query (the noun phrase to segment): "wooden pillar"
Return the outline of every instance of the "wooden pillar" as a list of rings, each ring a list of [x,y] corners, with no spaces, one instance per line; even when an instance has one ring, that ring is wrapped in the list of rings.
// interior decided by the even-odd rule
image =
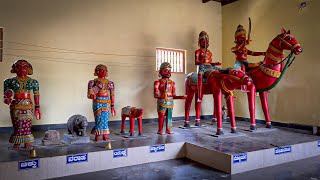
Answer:
[[[3,60],[3,29],[4,28],[0,27],[0,62],[4,61]]]

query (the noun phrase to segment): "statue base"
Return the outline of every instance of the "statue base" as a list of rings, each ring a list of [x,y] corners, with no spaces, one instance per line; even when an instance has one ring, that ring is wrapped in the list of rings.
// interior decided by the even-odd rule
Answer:
[[[207,126],[205,125],[200,124],[202,125],[199,126],[191,125],[188,127],[183,126],[179,126],[179,128],[184,129],[198,128],[202,128]]]
[[[144,138],[148,137],[142,134],[143,135],[138,135],[136,134],[132,136],[129,135],[125,135],[122,137],[127,138],[135,139],[140,138]]]
[[[46,146],[55,145],[61,145],[62,144],[61,140],[48,140],[42,139],[42,145]]]
[[[247,135],[241,132],[233,133],[227,132],[223,132],[225,133],[221,135],[217,135],[215,130],[215,133],[210,136],[212,136],[220,139],[221,138],[231,138],[243,136],[245,136]]]
[[[46,146],[53,145],[58,145],[62,144],[61,140],[60,139],[60,133],[56,130],[49,130],[45,132],[45,136],[42,140],[42,145]]]
[[[63,139],[66,143],[71,144],[89,143],[90,141],[90,136],[73,136],[70,134],[64,134],[64,138]]]

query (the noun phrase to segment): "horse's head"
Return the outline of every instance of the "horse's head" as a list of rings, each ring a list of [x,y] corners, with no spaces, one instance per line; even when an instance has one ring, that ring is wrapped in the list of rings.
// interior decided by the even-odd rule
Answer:
[[[225,77],[225,80],[228,80],[230,83],[235,85],[236,86],[241,85],[245,85],[250,86],[252,83],[252,79],[248,76],[241,70],[237,69],[227,68],[228,72]]]
[[[274,47],[278,48],[278,50],[291,50],[291,52],[297,55],[301,53],[303,50],[303,49],[299,43],[297,41],[295,37],[291,34],[290,35],[290,30],[286,31],[287,30],[282,29],[280,34],[275,38],[273,40],[271,43]]]

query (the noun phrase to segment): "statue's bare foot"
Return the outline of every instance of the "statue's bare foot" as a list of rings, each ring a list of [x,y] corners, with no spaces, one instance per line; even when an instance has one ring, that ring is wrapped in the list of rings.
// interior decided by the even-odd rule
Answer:
[[[166,133],[169,134],[174,134],[174,132],[170,130],[167,130]]]
[[[32,149],[33,147],[31,143],[25,143],[25,148],[28,149]]]
[[[16,150],[20,150],[20,144],[14,144],[13,149]]]
[[[98,141],[102,141],[102,139],[101,135],[95,135],[95,141],[100,142]]]
[[[110,140],[109,136],[107,135],[109,134],[104,134],[103,137],[104,142],[105,141]]]

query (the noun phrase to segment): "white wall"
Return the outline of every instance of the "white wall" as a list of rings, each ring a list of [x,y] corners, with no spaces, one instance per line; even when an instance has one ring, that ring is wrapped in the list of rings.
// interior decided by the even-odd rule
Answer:
[[[197,48],[197,40],[199,32],[203,30],[207,31],[210,37],[210,49],[213,53],[215,58],[221,59],[222,55],[221,51],[222,37],[221,31],[222,25],[221,3],[211,2],[204,4],[200,1],[194,0],[106,0],[102,1],[96,0],[87,1],[83,0],[56,1],[42,0],[21,1],[15,0],[8,1],[0,0],[0,26],[5,27],[4,40],[68,49],[117,54],[146,55],[155,56],[155,47],[167,47],[187,50],[187,62],[188,72],[195,71],[194,59],[194,52]],[[91,108],[91,101],[86,98],[87,88],[87,82],[94,77],[93,72],[96,65],[102,63],[109,67],[109,79],[115,82],[116,90],[115,94],[117,115],[110,120],[119,120],[121,108],[128,105],[145,108],[144,118],[157,118],[156,107],[156,101],[153,97],[153,82],[158,78],[155,69],[155,57],[150,57],[60,53],[56,52],[21,51],[4,49],[4,54],[24,55],[19,57],[4,55],[4,62],[0,63],[0,82],[13,76],[10,72],[11,66],[14,61],[22,58],[27,60],[33,65],[34,73],[31,77],[38,80],[40,84],[41,108],[43,117],[41,121],[34,121],[34,124],[56,124],[65,123],[69,117],[75,114],[81,114],[88,117],[89,121],[93,121],[93,114]],[[11,126],[8,106],[0,102],[0,127]],[[172,78],[177,83],[177,95],[184,95],[184,79],[186,75],[174,74]],[[211,95],[204,99],[202,114],[212,114],[213,105]],[[175,102],[173,116],[184,116],[184,104],[181,100]],[[9,44],[5,42],[4,48],[15,48],[40,49],[35,47],[27,47],[15,44]],[[4,84],[0,83],[1,90]]]

